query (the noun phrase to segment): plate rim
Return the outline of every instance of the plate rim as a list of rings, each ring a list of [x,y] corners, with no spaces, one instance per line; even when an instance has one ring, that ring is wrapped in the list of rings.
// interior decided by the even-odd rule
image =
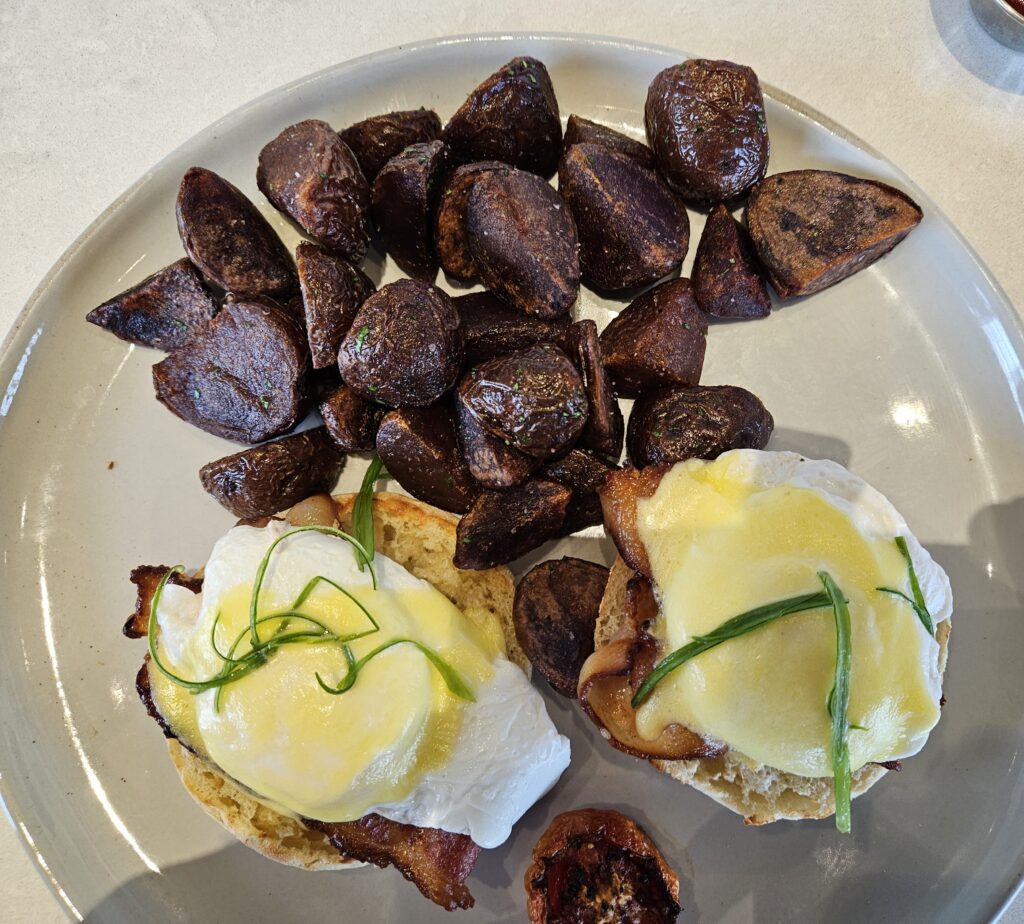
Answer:
[[[574,45],[586,48],[607,48],[639,54],[677,55],[683,60],[696,56],[674,46],[594,33],[520,30],[459,33],[390,46],[336,62],[271,88],[207,123],[169,151],[125,189],[81,231],[54,262],[31,293],[0,342],[0,381],[9,383],[3,396],[12,399],[21,385],[14,382],[18,365],[30,354],[34,340],[24,349],[17,349],[17,343],[57,276],[89,241],[163,167],[197,139],[222,126],[231,127],[268,101],[351,69],[384,63],[401,55],[418,54],[440,47],[478,44],[499,47],[527,41]],[[1024,318],[1000,283],[962,232],[919,184],[887,155],[819,110],[773,84],[761,82],[765,96],[885,164],[894,172],[909,194],[943,225],[986,283],[993,296],[990,312],[999,319],[1018,359],[1024,366]],[[26,816],[4,774],[0,772],[0,805],[22,848],[50,892],[70,920],[80,915],[37,845],[32,840],[20,818]],[[1024,890],[1024,865],[1021,866],[1001,899],[996,891],[986,913],[989,924],[994,924]],[[5,425],[0,415],[0,434]]]

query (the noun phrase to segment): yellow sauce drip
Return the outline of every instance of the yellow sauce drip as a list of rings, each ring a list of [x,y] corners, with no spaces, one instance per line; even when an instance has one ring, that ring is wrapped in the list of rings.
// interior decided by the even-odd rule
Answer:
[[[318,643],[283,645],[261,668],[223,688],[219,713],[213,709],[214,691],[193,695],[150,669],[156,705],[185,742],[196,744],[224,771],[272,805],[294,814],[326,821],[346,821],[362,817],[371,806],[405,799],[426,773],[447,764],[460,733],[464,702],[451,695],[439,674],[413,645],[398,645],[378,655],[362,669],[352,689],[335,697],[321,690],[313,676],[319,671],[327,684],[336,685],[346,674],[346,662],[340,645]],[[466,617],[440,592],[430,587],[393,589],[352,588],[352,592],[378,621],[380,631],[349,643],[357,659],[392,638],[412,638],[437,651],[473,690],[493,676],[492,660],[505,652],[500,630],[490,614],[477,611]],[[323,584],[301,608],[341,636],[372,627],[358,607],[336,590]],[[222,665],[209,644],[214,608],[204,606],[203,622],[189,640],[180,662],[167,665],[186,679],[213,677]],[[238,634],[248,626],[251,585],[243,584],[224,594],[218,602],[217,646],[225,655]],[[262,594],[260,616],[285,608],[291,603]],[[261,638],[269,638],[275,624],[261,626]],[[235,657],[249,648],[244,640]],[[302,627],[295,619],[288,630]]]
[[[852,622],[851,723],[865,728],[850,731],[851,768],[905,754],[910,740],[935,726],[940,710],[928,683],[928,665],[935,662],[935,644],[906,603],[874,589],[883,585],[907,590],[907,568],[891,537],[865,538],[846,513],[809,488],[786,485],[764,488],[746,482],[724,461],[679,464],[668,473],[654,495],[638,504],[638,527],[649,556],[662,610],[654,629],[663,656],[742,612],[781,599],[822,590],[817,571],[829,571],[848,598]],[[832,611],[824,608],[786,617],[701,654],[665,678],[638,712],[638,730],[649,740],[674,721],[726,744],[754,762],[809,777],[830,776],[828,696],[835,674],[835,631]]]

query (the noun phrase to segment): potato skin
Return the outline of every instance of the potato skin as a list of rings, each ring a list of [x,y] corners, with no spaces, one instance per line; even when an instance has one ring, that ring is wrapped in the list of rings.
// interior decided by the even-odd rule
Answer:
[[[208,463],[200,469],[199,476],[205,490],[233,515],[243,519],[269,516],[290,507],[310,495],[330,492],[335,487],[345,458],[322,426],[281,438]]]
[[[649,147],[643,143],[605,126],[574,114],[569,115],[564,135],[562,152],[563,156],[574,144],[597,144],[630,158],[640,166],[648,170],[655,170],[654,156]]]
[[[470,367],[495,357],[522,349],[539,342],[558,342],[569,326],[569,319],[565,317],[554,320],[547,320],[526,315],[508,306],[489,292],[475,292],[452,298],[453,303],[461,316],[465,343],[465,365]]]
[[[523,484],[542,464],[542,460],[527,455],[509,446],[505,440],[489,432],[466,405],[459,389],[455,397],[455,415],[456,427],[463,456],[474,479],[489,490],[504,490]]]
[[[385,411],[384,407],[361,397],[346,385],[338,385],[326,395],[319,408],[328,433],[338,447],[346,453],[369,452],[375,448],[377,432]]]
[[[175,262],[93,309],[85,316],[88,321],[109,331],[124,341],[164,350],[171,350],[183,344],[192,331],[205,325],[217,313],[218,305],[203,283],[200,274],[187,257]]]
[[[484,174],[497,170],[508,169],[508,165],[496,161],[485,161],[461,165],[449,176],[438,205],[435,226],[435,247],[441,267],[449,275],[466,282],[479,274],[471,253],[465,226],[468,197],[477,179]]]
[[[388,160],[399,154],[409,145],[438,139],[441,131],[441,122],[436,112],[422,108],[415,110],[394,111],[364,119],[342,130],[339,135],[352,151],[367,182],[372,185],[378,173]]]
[[[614,462],[618,461],[623,448],[624,425],[623,416],[609,376],[605,368],[596,323],[591,320],[582,320],[570,325],[562,342],[562,347],[579,371],[584,383],[589,410],[586,425],[580,437],[578,445]]]
[[[461,569],[480,570],[508,563],[556,537],[561,529],[571,497],[570,489],[556,482],[535,479],[507,491],[482,491],[458,525],[454,564]]]
[[[727,386],[699,386],[668,391],[636,402],[630,418],[627,439],[630,462],[641,468],[662,463],[672,463],[693,458],[710,460],[729,450],[743,448],[764,449],[774,429],[773,417],[757,397],[742,387]]]
[[[650,284],[678,270],[684,259],[689,243],[689,220],[685,209],[654,171],[645,169],[629,157],[601,145],[581,143],[568,148],[559,165],[559,193],[566,201],[573,215],[579,237],[579,258],[583,279],[596,287],[614,291]]]
[[[604,364],[620,397],[638,398],[660,389],[698,384],[703,365],[709,321],[698,306],[689,279],[679,278],[662,284],[642,294],[607,325],[601,335],[600,342]]]
[[[330,126],[321,120],[305,120],[285,129],[261,149],[257,171],[257,185],[271,203],[289,216],[309,235],[331,252],[357,263],[364,257],[369,241],[370,190],[353,153]]]
[[[290,254],[272,227],[251,201],[229,181],[204,168],[192,167],[184,174],[176,202],[176,216],[180,238],[190,260],[212,284],[240,298],[262,296],[285,297],[298,286]]]
[[[463,361],[463,338],[460,319],[447,294],[429,283],[408,279],[402,279],[384,286],[362,304],[339,348],[338,365],[343,381],[362,397],[391,406],[424,406],[434,403],[456,383]]]
[[[492,359],[475,367],[463,378],[458,390],[460,400],[487,430],[524,454],[544,459],[553,457],[573,444],[582,431],[587,419],[587,400],[582,381],[575,367],[558,347],[545,343]]]
[[[463,458],[455,429],[451,407],[445,402],[421,408],[401,408],[390,411],[384,416],[377,434],[376,449],[388,472],[413,496],[443,510],[461,514],[466,512],[482,488],[473,478]]]
[[[296,247],[296,259],[307,332],[314,370],[336,366],[339,346],[362,302],[377,289],[372,282],[361,270],[339,257],[334,256],[320,246],[302,241]]]
[[[603,521],[602,506],[598,491],[608,473],[617,467],[583,449],[573,448],[565,455],[548,463],[538,471],[538,477],[563,483],[573,491],[563,527],[563,534],[569,535],[591,526],[600,525]]]
[[[710,316],[728,319],[749,319],[765,317],[771,312],[771,300],[747,231],[732,217],[725,204],[719,204],[709,214],[696,253],[691,279],[698,304]]]
[[[922,213],[918,205],[903,192],[883,183],[822,170],[801,170],[772,175],[755,188],[747,206],[747,222],[753,244],[775,290],[785,298],[813,294],[865,268],[892,249],[921,221]]]
[[[381,243],[402,270],[413,278],[428,282],[434,281],[438,266],[433,239],[435,212],[442,185],[448,172],[449,158],[448,149],[440,140],[411,145],[387,162],[377,175],[373,185],[372,201],[374,218]]]
[[[310,364],[306,339],[298,322],[271,300],[229,301],[206,327],[196,331],[185,343],[152,368],[157,399],[183,420],[215,435],[245,443],[257,443],[285,433],[297,424],[308,406]]]
[[[594,633],[601,601],[610,569],[592,562],[570,557],[539,563],[522,577],[516,589],[513,610],[513,619],[516,637],[530,661],[557,693],[575,700],[580,670],[584,662],[594,650]]]
[[[647,137],[660,171],[670,185],[688,202],[707,205],[735,199],[747,193],[766,173],[769,156],[769,141],[762,94],[756,74],[748,67],[721,60],[690,59],[661,71],[650,84],[645,109]]]
[[[563,199],[539,176],[511,169],[486,173],[475,182],[469,194],[466,213],[466,231],[472,257],[484,285],[509,304],[527,314],[548,319],[564,317],[579,295],[580,275],[577,231],[571,214]]]
[[[558,105],[547,69],[542,62],[531,57],[515,57],[480,84],[447,123],[441,137],[451,149],[456,163],[496,160],[547,178],[553,174],[557,166],[562,137]]]

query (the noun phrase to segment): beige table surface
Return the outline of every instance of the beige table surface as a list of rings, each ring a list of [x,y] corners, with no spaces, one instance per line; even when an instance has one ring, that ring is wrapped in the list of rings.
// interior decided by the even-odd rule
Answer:
[[[993,42],[975,23],[966,0],[869,0],[840,4],[823,0],[644,2],[560,0],[444,4],[399,0],[311,2],[300,0],[158,0],[70,2],[0,1],[0,222],[3,238],[0,279],[0,339],[43,275],[87,224],[152,165],[214,119],[282,83],[348,58],[405,42],[447,34],[508,30],[600,33],[670,45],[698,56],[728,58],[753,66],[762,80],[797,96],[857,134],[901,167],[930,194],[972,244],[1019,310],[1024,310],[1024,58]],[[65,919],[9,825],[0,822],[0,919],[9,924],[47,924]],[[1002,918],[1005,924],[1024,924],[1024,898]]]

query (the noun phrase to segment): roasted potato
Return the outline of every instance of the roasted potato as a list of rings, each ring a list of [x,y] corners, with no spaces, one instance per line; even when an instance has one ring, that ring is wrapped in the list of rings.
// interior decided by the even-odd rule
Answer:
[[[318,369],[336,366],[339,346],[343,337],[348,330],[360,305],[377,288],[361,270],[339,257],[333,256],[320,246],[302,241],[296,248],[296,262],[298,269],[303,308],[313,367]]]
[[[157,399],[184,420],[215,435],[245,443],[258,443],[286,432],[299,422],[308,405],[310,363],[305,334],[296,320],[271,301],[229,301],[207,326],[194,332],[189,339],[152,368]]]
[[[645,120],[648,140],[660,171],[670,185],[688,202],[707,205],[732,200],[744,195],[765,175],[769,156],[769,140],[762,94],[757,76],[751,68],[724,61],[692,59],[661,71],[650,84],[645,109]]]
[[[698,384],[703,365],[709,321],[698,306],[689,279],[679,278],[662,284],[642,294],[607,325],[599,339],[605,366],[619,396],[638,398],[659,389]]]
[[[152,275],[90,311],[86,317],[88,321],[111,332],[121,339],[140,345],[170,351],[181,345],[193,331],[206,325],[217,312],[218,305],[203,283],[200,274],[186,257]]]
[[[622,451],[624,430],[623,416],[609,376],[605,368],[596,323],[591,320],[582,320],[570,325],[563,340],[563,348],[580,373],[584,383],[589,409],[586,425],[580,437],[578,445],[614,462],[618,461]]]
[[[480,570],[508,563],[559,535],[571,497],[570,489],[554,481],[532,480],[520,486],[506,491],[482,491],[459,522],[454,563],[460,569]]]
[[[454,385],[463,363],[463,339],[460,318],[447,294],[429,283],[404,279],[386,285],[366,300],[358,311],[339,349],[338,364],[343,381],[362,397],[393,407],[430,405],[437,400]]]
[[[193,166],[185,173],[176,200],[176,217],[180,237],[188,257],[210,283],[240,298],[261,296],[284,297],[296,289],[297,280],[290,254],[269,223],[250,200],[231,183],[209,170]]]
[[[685,208],[654,171],[645,169],[630,157],[601,145],[581,143],[572,146],[564,153],[559,166],[559,193],[571,209],[579,239],[579,259],[583,279],[594,286],[613,291],[650,284],[678,270],[685,256],[689,241],[689,221]]]
[[[465,226],[468,197],[477,179],[484,174],[497,170],[508,169],[508,165],[494,160],[461,165],[448,178],[438,205],[435,226],[435,246],[441,267],[448,275],[464,281],[472,279],[479,274],[470,250]]]
[[[759,269],[757,259],[746,230],[734,219],[725,204],[718,204],[709,214],[696,253],[691,279],[697,303],[706,313],[715,317],[731,319],[748,319],[764,317],[770,313],[771,301],[765,280]]]
[[[582,381],[575,367],[558,347],[544,343],[498,357],[472,368],[459,385],[459,398],[487,430],[524,454],[544,459],[553,457],[573,444],[582,431],[587,419],[587,400]]]
[[[583,449],[574,448],[565,455],[543,466],[538,472],[538,477],[563,483],[573,491],[562,533],[569,535],[591,526],[600,525],[603,520],[601,502],[597,491],[608,472],[615,469],[614,465]]]
[[[478,86],[445,126],[441,137],[452,150],[457,163],[497,160],[544,177],[551,177],[557,166],[562,135],[558,106],[548,72],[542,62],[530,57],[516,57]]]
[[[770,439],[774,426],[773,418],[759,399],[747,390],[736,386],[698,386],[668,391],[636,402],[631,413],[627,435],[629,458],[636,467],[644,467],[664,462],[677,462],[692,458],[713,459],[725,451],[742,448],[764,449]]]
[[[578,298],[580,275],[577,234],[573,218],[565,203],[550,185],[535,175],[510,168],[486,173],[474,183],[467,202],[466,231],[472,257],[484,285],[514,307],[528,314],[549,319],[563,317]]]
[[[376,449],[388,472],[413,496],[442,509],[461,514],[466,512],[481,489],[470,473],[462,454],[456,433],[451,406],[446,402],[420,408],[402,408],[390,411],[384,416],[377,434]]]
[[[575,700],[580,670],[584,662],[594,650],[594,634],[601,601],[609,574],[608,568],[592,562],[570,557],[539,563],[522,577],[516,589],[513,612],[513,621],[517,640],[534,667],[559,694]]]
[[[493,490],[509,489],[523,483],[542,465],[542,460],[522,453],[508,445],[505,440],[489,432],[468,408],[457,390],[455,400],[455,415],[456,427],[463,456],[474,479],[484,487]]]
[[[204,489],[232,514],[240,518],[254,518],[272,515],[293,505],[313,494],[328,493],[335,487],[345,458],[322,426],[248,449],[204,465],[199,473]]]
[[[411,277],[428,282],[434,281],[438,266],[433,240],[435,213],[442,186],[448,172],[448,150],[440,140],[411,145],[387,162],[377,175],[373,185],[372,201],[374,218],[381,243],[400,268]]]
[[[756,186],[747,206],[747,223],[753,243],[775,290],[785,298],[815,293],[863,269],[892,249],[922,220],[922,210],[904,193],[884,183],[821,170],[800,170],[773,175]]]
[[[647,145],[610,128],[577,115],[570,113],[564,135],[562,151],[563,157],[574,144],[597,144],[628,157],[647,170],[655,170],[654,155]]]
[[[300,228],[331,252],[357,263],[364,257],[369,241],[370,189],[352,152],[330,125],[320,120],[306,120],[286,128],[260,151],[256,184],[271,203],[294,220]]]
[[[353,153],[367,182],[372,185],[381,168],[392,158],[399,154],[409,145],[435,140],[440,136],[441,122],[436,112],[422,108],[416,110],[396,111],[367,118],[348,127],[339,133],[341,138]]]
[[[339,448],[346,453],[367,452],[375,449],[377,433],[385,408],[381,405],[363,398],[346,385],[338,385],[326,395],[319,409],[329,434]]]
[[[467,366],[477,365],[496,356],[510,353],[540,342],[557,342],[565,333],[569,324],[569,318],[549,320],[526,315],[508,306],[489,292],[474,292],[451,299],[461,317],[465,343],[465,362]]]

